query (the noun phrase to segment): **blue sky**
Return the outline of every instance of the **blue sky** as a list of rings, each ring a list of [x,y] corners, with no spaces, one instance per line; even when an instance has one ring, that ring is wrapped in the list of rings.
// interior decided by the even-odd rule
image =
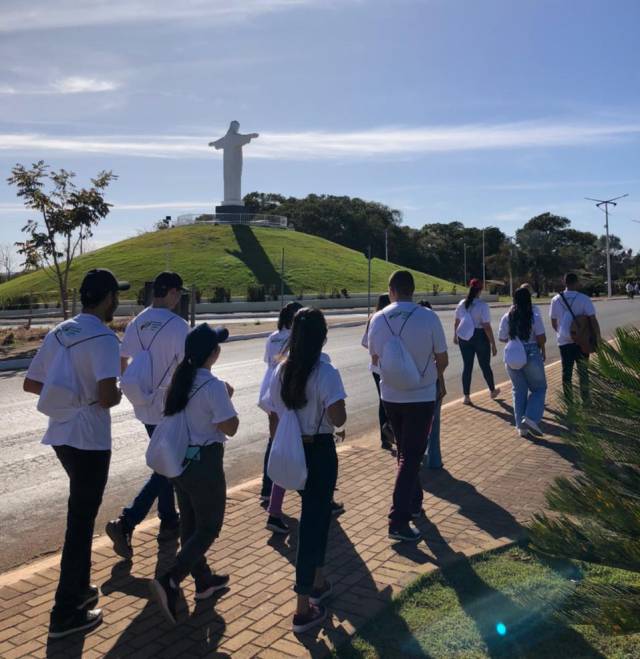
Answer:
[[[222,197],[222,156],[206,144],[223,135],[231,119],[240,120],[242,132],[259,132],[261,137],[245,149],[243,192],[258,190],[300,196],[311,193],[344,194],[379,201],[403,211],[405,224],[458,220],[472,226],[498,226],[509,235],[530,217],[546,210],[569,216],[576,228],[602,233],[604,215],[583,197],[606,198],[628,193],[611,216],[611,229],[636,251],[640,246],[640,196],[640,50],[637,44],[640,4],[637,0],[262,0],[30,0],[3,0],[0,17],[0,244],[16,241],[27,216],[5,180],[13,163],[40,160],[75,171],[81,184],[100,169],[111,169],[120,176],[107,193],[115,207],[92,241],[96,247],[134,234],[165,215],[211,209]]]

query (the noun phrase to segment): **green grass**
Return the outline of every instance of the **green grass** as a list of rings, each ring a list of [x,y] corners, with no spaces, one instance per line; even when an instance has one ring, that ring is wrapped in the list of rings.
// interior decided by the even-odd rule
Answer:
[[[180,273],[187,285],[194,283],[207,294],[216,286],[229,288],[233,296],[244,296],[249,285],[258,283],[277,286],[279,291],[281,254],[285,248],[285,284],[288,292],[298,294],[302,291],[307,296],[323,293],[328,295],[332,290],[346,288],[349,294],[367,291],[367,260],[363,254],[315,236],[292,231],[236,226],[191,225],[149,233],[113,244],[78,258],[74,261],[70,275],[70,288],[78,287],[84,272],[95,267],[109,267],[119,278],[129,280],[136,291],[159,272],[167,267]],[[31,292],[39,294],[56,289],[52,280],[45,272],[37,271],[0,285],[0,300]],[[388,277],[398,266],[375,258],[372,262],[372,290],[385,290]],[[418,291],[431,291],[434,283],[442,290],[451,291],[452,283],[414,270]]]
[[[334,654],[340,658],[417,656],[439,658],[523,657],[541,659],[587,657],[640,658],[640,620],[636,633],[618,634],[589,625],[575,623],[576,617],[570,613],[569,602],[580,603],[582,595],[595,585],[622,584],[640,589],[640,574],[588,564],[552,566],[524,549],[517,547],[451,563],[448,567],[417,580],[352,639]],[[507,633],[502,637],[496,629],[501,622]]]

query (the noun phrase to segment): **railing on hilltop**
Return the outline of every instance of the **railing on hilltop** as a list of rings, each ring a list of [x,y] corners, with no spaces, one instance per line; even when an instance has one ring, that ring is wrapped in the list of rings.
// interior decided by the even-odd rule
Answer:
[[[237,225],[247,225],[261,227],[281,228],[285,229],[288,228],[288,221],[285,216],[261,214],[249,213],[219,213],[215,214],[184,214],[177,217],[176,226],[195,224],[214,224]]]

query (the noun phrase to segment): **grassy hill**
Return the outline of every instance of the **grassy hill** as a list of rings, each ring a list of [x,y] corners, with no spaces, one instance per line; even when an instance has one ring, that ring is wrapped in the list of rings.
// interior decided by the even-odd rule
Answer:
[[[118,278],[129,280],[135,293],[160,271],[167,268],[179,272],[187,285],[196,284],[206,299],[217,285],[228,288],[233,296],[244,296],[249,285],[258,283],[279,286],[281,255],[285,249],[285,290],[289,293],[312,295],[320,293],[328,294],[334,289],[346,288],[350,294],[367,290],[367,260],[363,254],[318,237],[292,231],[238,226],[191,225],[153,232],[118,242],[75,259],[70,276],[70,288],[78,287],[84,273],[94,267],[110,268]],[[56,288],[47,273],[36,271],[0,285],[0,301],[29,293],[43,294]],[[375,258],[372,262],[372,289],[385,290],[389,274],[399,266]],[[453,286],[450,282],[414,270],[418,290],[431,291],[434,284],[447,291]],[[55,299],[53,292],[48,298]]]

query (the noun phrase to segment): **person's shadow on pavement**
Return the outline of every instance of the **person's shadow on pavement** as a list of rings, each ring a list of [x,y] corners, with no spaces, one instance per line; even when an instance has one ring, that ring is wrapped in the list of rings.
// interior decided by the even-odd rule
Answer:
[[[386,608],[391,602],[393,594],[389,585],[379,590],[374,577],[340,523],[340,519],[333,518],[330,530],[326,558],[325,575],[333,584],[333,596],[326,602],[328,616],[323,625],[303,634],[296,635],[312,657],[325,656],[333,651],[323,638],[318,638],[321,631],[325,634],[333,647],[337,648],[352,637],[348,630],[352,626],[363,639],[375,646],[380,657],[380,643],[374,632],[376,627],[369,624],[370,618],[383,611],[393,620],[395,633],[402,634],[407,642],[407,648],[413,646],[415,642],[404,620],[391,610]],[[296,559],[298,522],[294,519],[286,519],[292,533],[285,539],[275,536],[267,542],[295,566]],[[291,596],[295,599],[295,594],[292,589]]]
[[[431,471],[422,481],[423,490],[427,493],[455,504],[458,508],[457,513],[467,518],[475,525],[489,534],[494,538],[508,537],[514,540],[522,536],[522,527],[510,512],[478,491],[472,483],[455,478],[449,471],[443,469],[436,471]]]

